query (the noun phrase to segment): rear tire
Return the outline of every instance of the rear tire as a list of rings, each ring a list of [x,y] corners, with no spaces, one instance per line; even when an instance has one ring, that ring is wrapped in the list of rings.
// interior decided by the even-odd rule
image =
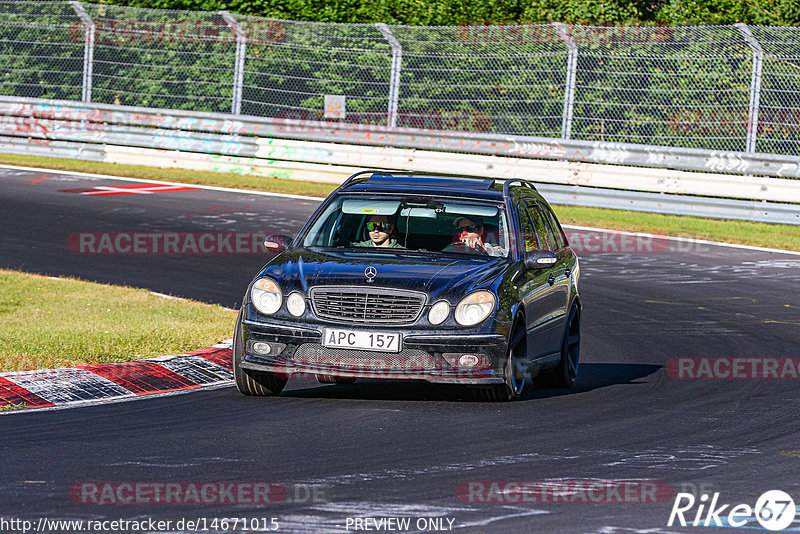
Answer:
[[[523,324],[517,323],[512,331],[503,372],[504,383],[475,389],[474,394],[476,400],[481,401],[506,402],[518,399],[521,395],[524,389],[527,375],[526,356],[527,343],[526,338],[526,332]]]
[[[240,366],[244,359],[244,341],[241,327],[243,312],[240,311],[236,324],[233,339],[233,355],[232,360],[235,383],[238,390],[245,395],[252,396],[271,396],[278,395],[286,385],[288,378],[284,376],[282,377],[270,372],[266,372],[243,369]]]
[[[569,314],[561,346],[561,358],[557,367],[551,370],[543,372],[537,379],[537,384],[549,388],[571,388],[577,379],[580,356],[580,308],[575,304]]]

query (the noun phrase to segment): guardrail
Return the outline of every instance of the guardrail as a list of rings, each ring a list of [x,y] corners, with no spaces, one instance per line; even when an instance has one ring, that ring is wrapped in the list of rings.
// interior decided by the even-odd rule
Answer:
[[[319,181],[338,182],[357,169],[366,167],[454,173],[502,178],[519,176],[572,188],[564,190],[563,202],[621,208],[800,224],[800,157],[734,153],[511,136],[379,127],[362,125],[289,120],[118,106],[77,104],[69,101],[50,101],[0,96],[0,150],[120,163],[145,164]],[[719,200],[706,212],[699,214],[697,198],[675,195],[694,195],[741,200]],[[742,210],[742,201],[761,201],[760,209]],[[631,195],[613,191],[638,191],[637,202],[630,202]],[[643,194],[658,193],[657,198],[645,202]],[[752,178],[744,173],[768,175]]]

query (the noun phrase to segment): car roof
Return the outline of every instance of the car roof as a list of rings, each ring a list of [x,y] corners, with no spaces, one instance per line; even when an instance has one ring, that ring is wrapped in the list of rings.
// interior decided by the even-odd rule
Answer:
[[[389,193],[446,195],[466,198],[503,201],[503,180],[450,175],[422,174],[412,173],[394,174],[385,172],[367,171],[352,176],[341,187],[339,192],[366,193]],[[535,190],[531,183],[526,183],[531,189]]]

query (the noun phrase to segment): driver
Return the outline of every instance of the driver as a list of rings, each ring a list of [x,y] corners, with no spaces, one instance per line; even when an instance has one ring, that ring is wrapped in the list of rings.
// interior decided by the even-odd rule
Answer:
[[[373,215],[369,217],[366,225],[368,233],[369,239],[358,242],[354,242],[352,246],[357,247],[373,247],[396,248],[403,248],[397,241],[394,235],[396,225],[394,219],[387,216],[379,215]]]
[[[484,234],[483,220],[475,216],[460,216],[455,219],[454,224],[456,229],[456,233],[451,244],[444,248],[442,252],[461,252],[465,251],[469,253],[488,255],[496,255],[499,247],[484,242],[483,238]]]

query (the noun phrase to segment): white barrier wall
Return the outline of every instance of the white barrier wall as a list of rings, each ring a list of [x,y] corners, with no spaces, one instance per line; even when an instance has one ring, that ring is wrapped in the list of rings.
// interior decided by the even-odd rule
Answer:
[[[83,105],[69,102],[0,97],[0,152],[40,155],[116,163],[200,170],[340,184],[350,174],[366,168],[455,174],[496,178],[521,177],[559,188],[562,201],[581,205],[796,224],[800,224],[800,159],[789,156],[704,153],[681,148],[662,153],[654,147],[448,132],[243,117],[236,120],[218,115],[100,105]],[[747,176],[750,169],[764,170],[767,176]],[[694,172],[701,168],[727,171]],[[698,213],[698,204],[709,206]],[[716,202],[698,202],[705,198]]]
[[[367,168],[444,173],[496,178],[523,177],[537,182],[653,192],[800,203],[800,181],[765,177],[751,177],[599,164],[570,161],[553,161],[380,147],[370,147],[273,139],[258,139],[256,157],[249,158],[130,147],[106,146],[104,161],[112,163],[153,165],[159,167],[180,168],[333,183],[339,183],[354,172]]]

